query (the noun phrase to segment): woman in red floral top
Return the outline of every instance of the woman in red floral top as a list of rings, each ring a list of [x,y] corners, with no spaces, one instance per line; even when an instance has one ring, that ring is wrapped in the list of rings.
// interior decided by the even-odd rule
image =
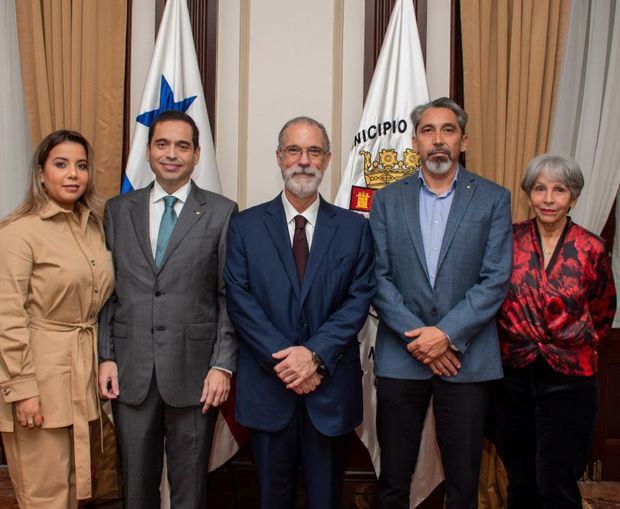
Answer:
[[[578,198],[584,183],[582,174],[576,162],[551,154],[544,154],[532,159],[521,183],[536,218],[513,225],[514,241],[513,269],[508,294],[498,316],[505,377],[499,384],[498,405],[499,429],[498,446],[508,472],[508,508],[581,508],[581,498],[577,483],[586,466],[596,414],[598,391],[596,376],[598,365],[597,345],[609,332],[616,306],[616,296],[610,261],[602,239],[571,221],[568,212]]]

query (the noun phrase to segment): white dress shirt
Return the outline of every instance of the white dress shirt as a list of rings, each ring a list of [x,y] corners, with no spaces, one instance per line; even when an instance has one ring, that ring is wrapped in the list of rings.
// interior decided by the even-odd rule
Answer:
[[[295,216],[302,215],[307,221],[305,228],[306,236],[309,250],[310,250],[317,219],[320,202],[320,198],[317,194],[317,199],[305,210],[301,213],[297,211],[287,198],[285,192],[281,193],[291,244],[292,247],[295,227]]]

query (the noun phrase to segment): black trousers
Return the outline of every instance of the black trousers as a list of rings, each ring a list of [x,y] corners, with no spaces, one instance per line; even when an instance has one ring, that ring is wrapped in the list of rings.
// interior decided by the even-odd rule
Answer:
[[[383,509],[409,509],[410,486],[418,455],[423,424],[432,395],[437,437],[446,479],[446,509],[477,509],[477,490],[481,457],[484,426],[489,396],[489,382],[471,383],[453,383],[434,377],[426,380],[405,380],[386,378],[377,378],[377,425],[378,439],[381,450],[381,469],[378,492],[378,508]]]
[[[160,507],[160,486],[163,464],[164,440],[170,487],[171,507],[175,509],[204,509],[207,505],[207,481],[208,465],[217,409],[211,408],[206,415],[202,414],[202,405],[179,408],[169,406],[161,398],[154,375],[145,401],[136,406],[126,405],[113,400],[113,410],[121,460],[123,484],[123,508],[128,509],[156,509]]]
[[[582,508],[582,501],[577,482],[584,472],[590,449],[597,408],[598,388],[596,376],[586,377],[564,375],[553,370],[540,356],[535,362],[522,369],[505,368],[505,378],[498,382],[494,397],[498,420],[498,450],[507,470],[509,482],[508,493],[508,508],[513,509],[527,509]]]

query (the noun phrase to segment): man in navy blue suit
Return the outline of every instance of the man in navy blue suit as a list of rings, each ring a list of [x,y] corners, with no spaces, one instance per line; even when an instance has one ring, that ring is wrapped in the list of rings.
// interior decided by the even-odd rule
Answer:
[[[374,291],[372,235],[366,218],[327,203],[317,192],[331,157],[329,140],[323,124],[306,117],[298,117],[286,123],[279,134],[276,155],[285,185],[284,191],[271,201],[249,209],[232,218],[230,223],[225,274],[229,315],[241,338],[237,371],[236,420],[252,430],[252,447],[259,478],[262,509],[293,508],[296,478],[301,465],[306,480],[309,509],[341,508],[341,478],[344,467],[344,436],[362,421],[361,371],[357,335],[364,323]]]
[[[381,473],[379,483],[379,508],[408,509],[410,483],[418,455],[423,422],[432,395],[437,434],[446,480],[446,508],[451,509],[475,509],[484,424],[489,391],[489,381],[503,377],[494,315],[505,298],[512,264],[512,235],[509,191],[466,170],[457,163],[467,144],[465,129],[468,116],[455,102],[445,97],[417,107],[412,114],[414,130],[413,146],[421,158],[421,172],[387,187],[374,194],[370,219],[376,247],[377,292],[374,303],[380,317],[376,341],[377,409],[377,426],[381,457]]]

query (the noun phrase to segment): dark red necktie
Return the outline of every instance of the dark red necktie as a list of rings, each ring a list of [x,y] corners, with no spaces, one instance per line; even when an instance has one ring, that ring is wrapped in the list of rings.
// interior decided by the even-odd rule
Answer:
[[[305,226],[307,222],[306,218],[301,215],[298,215],[294,217],[295,223],[295,228],[293,238],[293,252],[300,281],[303,281],[304,274],[309,254],[309,249],[305,230]]]

